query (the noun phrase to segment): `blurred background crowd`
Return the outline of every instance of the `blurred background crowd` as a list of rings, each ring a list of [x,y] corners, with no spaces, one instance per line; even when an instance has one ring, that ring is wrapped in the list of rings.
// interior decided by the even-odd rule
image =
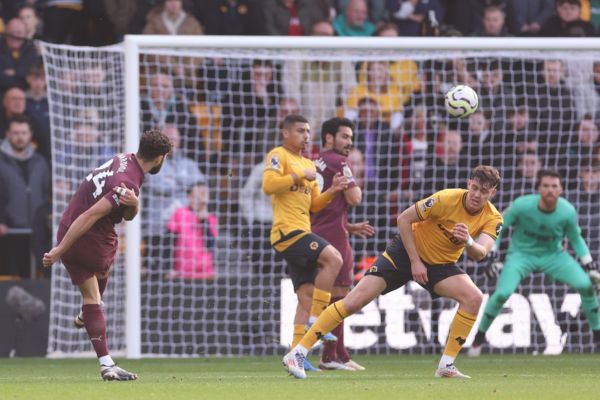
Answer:
[[[319,125],[330,116],[344,116],[355,122],[355,148],[349,160],[365,193],[365,203],[353,212],[353,218],[370,220],[381,232],[375,239],[355,243],[358,262],[376,254],[394,229],[396,213],[419,198],[446,187],[464,187],[470,168],[480,163],[493,164],[502,170],[504,182],[495,203],[503,210],[515,196],[533,192],[536,172],[543,167],[557,168],[564,174],[568,196],[586,217],[583,225],[596,259],[598,250],[600,159],[598,124],[600,97],[600,61],[564,59],[532,60],[504,57],[409,60],[351,61],[249,60],[147,55],[142,59],[141,129],[160,127],[173,139],[175,150],[160,174],[149,178],[144,189],[144,262],[149,275],[156,279],[211,279],[219,274],[215,265],[220,242],[227,238],[227,253],[236,249],[249,253],[256,273],[272,271],[275,261],[268,243],[271,215],[269,200],[260,191],[263,155],[278,143],[277,124],[291,112],[308,116],[316,136],[310,157],[319,153]],[[595,36],[600,24],[600,0],[197,0],[193,1],[171,0],[0,0],[0,210],[0,278],[44,277],[39,264],[51,241],[52,191],[67,199],[83,175],[119,151],[121,133],[110,118],[117,115],[112,65],[96,63],[63,68],[53,77],[63,97],[54,102],[53,114],[64,116],[59,130],[51,131],[46,75],[37,40],[63,44],[98,46],[118,43],[126,33],[175,35],[404,36]],[[446,119],[442,95],[456,83],[470,84],[480,95],[480,110],[464,122]],[[51,152],[51,135],[67,139]],[[80,171],[78,176],[65,176],[68,169]],[[189,230],[189,220],[196,221],[199,229]],[[79,103],[84,94],[92,101]]]

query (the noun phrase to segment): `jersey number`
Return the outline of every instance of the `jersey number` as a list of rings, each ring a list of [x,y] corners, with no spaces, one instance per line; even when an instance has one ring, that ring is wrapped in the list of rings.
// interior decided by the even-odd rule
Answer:
[[[92,195],[94,199],[101,195],[107,178],[113,175],[115,171],[108,170],[114,161],[111,159],[97,168],[92,172],[86,176],[87,182],[91,181],[95,184],[95,189]]]

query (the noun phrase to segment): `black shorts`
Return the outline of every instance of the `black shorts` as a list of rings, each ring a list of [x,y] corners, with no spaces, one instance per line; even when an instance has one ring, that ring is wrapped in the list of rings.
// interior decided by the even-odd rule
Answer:
[[[411,262],[399,236],[395,236],[390,242],[386,248],[385,252],[393,262],[393,263],[383,255],[379,255],[368,271],[365,275],[371,275],[378,276],[384,279],[386,283],[386,287],[382,294],[386,294],[403,286],[407,283],[412,280]],[[439,297],[433,290],[434,286],[439,282],[451,276],[457,275],[466,273],[460,267],[455,264],[431,265],[423,262],[427,268],[428,282],[425,286],[421,285],[431,294],[433,298]]]
[[[297,241],[281,252],[275,250],[278,255],[285,259],[289,267],[289,274],[296,292],[302,284],[309,283],[313,283],[316,276],[318,267],[317,262],[319,256],[325,247],[330,243],[316,234],[309,233]],[[303,231],[293,231],[280,239],[280,242],[288,240],[297,235],[304,233]]]

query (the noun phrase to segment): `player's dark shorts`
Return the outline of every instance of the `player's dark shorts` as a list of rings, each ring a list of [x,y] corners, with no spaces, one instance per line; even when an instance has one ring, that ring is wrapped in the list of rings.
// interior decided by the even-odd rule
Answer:
[[[289,268],[289,274],[293,284],[295,292],[302,284],[309,283],[314,283],[318,268],[317,264],[317,260],[320,254],[323,250],[330,243],[316,234],[310,233],[304,236],[300,239],[281,252],[275,250],[278,254],[284,258],[288,264]],[[279,242],[284,242],[298,235],[305,233],[303,230],[293,231],[281,238]]]
[[[365,275],[372,275],[382,277],[385,281],[387,286],[381,294],[386,294],[403,286],[407,283],[412,280],[412,275],[410,259],[399,237],[395,236],[390,242],[386,248],[385,253],[392,259],[393,263],[383,255],[379,255],[369,270]],[[425,286],[421,285],[434,297],[438,297],[433,290],[434,286],[439,282],[449,277],[466,273],[455,264],[431,265],[423,262],[427,268],[428,282]]]
[[[61,259],[69,274],[74,285],[80,285],[88,279],[92,277],[97,273],[105,273],[109,271],[114,261],[117,248],[117,238],[111,238],[107,237],[97,240],[84,236],[76,241],[72,247],[62,255]],[[64,225],[60,225],[57,234],[58,243],[62,240],[68,228]]]

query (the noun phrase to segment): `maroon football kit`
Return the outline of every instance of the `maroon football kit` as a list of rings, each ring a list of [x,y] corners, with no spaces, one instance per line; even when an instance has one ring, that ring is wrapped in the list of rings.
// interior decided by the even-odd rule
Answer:
[[[346,227],[347,221],[347,204],[343,192],[336,194],[331,202],[321,211],[311,216],[311,231],[325,239],[339,251],[343,259],[343,264],[335,282],[335,286],[351,286],[353,283],[353,267],[354,263],[352,250],[349,243],[348,234]],[[356,186],[350,167],[348,166],[346,157],[332,150],[328,150],[320,153],[318,159],[314,161],[317,171],[319,183],[322,192],[331,187],[335,174],[339,173],[345,176],[349,180],[348,188]]]
[[[113,225],[122,222],[124,207],[121,207],[118,195],[112,189],[123,184],[138,195],[144,178],[144,171],[133,153],[117,155],[87,175],[70,201],[61,219],[56,239],[61,242],[70,226],[79,216],[90,208],[103,197],[111,203],[113,209],[108,215],[100,219],[65,252],[61,258],[71,277],[73,284],[80,285],[96,273],[108,271],[113,263],[116,254],[118,237]]]

